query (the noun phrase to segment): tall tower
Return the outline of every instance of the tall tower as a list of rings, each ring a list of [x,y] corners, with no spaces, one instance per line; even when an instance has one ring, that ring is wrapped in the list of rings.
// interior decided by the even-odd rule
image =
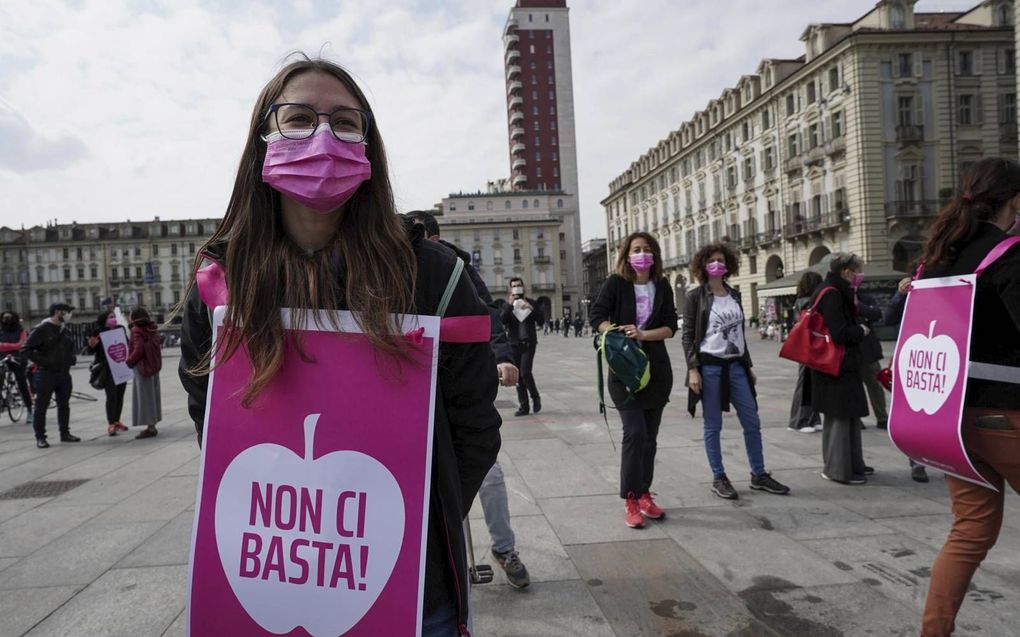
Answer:
[[[562,274],[563,307],[580,311],[581,251],[577,167],[568,8],[565,0],[517,0],[511,10],[503,34],[507,88],[511,186],[516,191],[557,191],[563,193],[564,207],[550,210],[551,214],[561,218]]]

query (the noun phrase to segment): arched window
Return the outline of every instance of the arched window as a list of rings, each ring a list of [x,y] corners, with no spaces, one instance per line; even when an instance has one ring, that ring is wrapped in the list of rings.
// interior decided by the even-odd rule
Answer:
[[[558,199],[557,202],[557,208],[563,208],[564,204],[563,199]]]
[[[533,202],[533,206],[534,208],[538,208],[540,207],[540,203],[538,199],[535,199]],[[540,173],[539,176],[541,176]]]
[[[506,200],[505,203],[505,209],[511,209],[512,205],[511,201],[510,200]]]

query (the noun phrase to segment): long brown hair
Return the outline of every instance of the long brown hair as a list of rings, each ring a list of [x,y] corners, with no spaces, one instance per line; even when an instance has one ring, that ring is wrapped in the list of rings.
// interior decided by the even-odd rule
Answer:
[[[823,277],[818,273],[812,270],[807,270],[801,277],[798,282],[796,290],[796,298],[811,297],[815,290],[822,283]]]
[[[660,246],[655,238],[647,232],[634,232],[625,238],[620,247],[615,272],[628,281],[633,282],[636,278],[637,274],[629,261],[629,253],[633,240],[640,238],[644,239],[650,247],[654,256],[654,262],[650,274],[650,281],[658,281],[662,276],[662,258]]]
[[[1006,158],[986,158],[967,168],[961,176],[960,191],[942,210],[932,224],[926,244],[921,258],[926,267],[954,262],[960,249],[975,236],[982,222],[992,222],[1007,204],[1020,193],[1020,163]]]
[[[366,152],[372,168],[371,178],[359,187],[341,213],[337,233],[326,247],[308,256],[284,232],[279,194],[261,180],[267,145],[261,138],[265,114],[293,77],[306,72],[321,72],[337,78],[370,114],[370,104],[350,74],[338,64],[322,59],[311,59],[302,54],[300,59],[286,65],[264,86],[253,108],[248,134],[224,220],[202,250],[226,242],[225,270],[229,299],[225,324],[232,326],[217,353],[217,361],[226,360],[243,345],[253,365],[253,375],[242,401],[248,407],[282,366],[286,344],[280,308],[292,308],[297,326],[305,326],[309,310],[337,310],[346,306],[375,349],[405,361],[409,356],[394,315],[413,312],[417,263],[408,236],[396,212],[383,142],[374,116],[368,131]],[[208,359],[195,373],[209,373]],[[200,253],[194,265],[196,272],[204,260]],[[339,325],[332,321],[330,327],[339,331]]]

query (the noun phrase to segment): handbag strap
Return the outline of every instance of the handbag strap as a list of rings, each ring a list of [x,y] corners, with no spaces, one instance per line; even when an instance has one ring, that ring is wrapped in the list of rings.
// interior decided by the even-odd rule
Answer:
[[[458,257],[455,262],[451,275],[436,310],[436,316],[442,317],[445,313],[464,269],[464,262]]]
[[[838,291],[835,286],[827,286],[822,289],[812,305],[810,310],[814,311],[817,307],[824,295],[833,290]]]
[[[990,266],[1007,252],[1015,245],[1020,243],[1020,236],[1013,236],[1005,239],[998,243],[985,257],[978,266],[974,273],[979,276]]]

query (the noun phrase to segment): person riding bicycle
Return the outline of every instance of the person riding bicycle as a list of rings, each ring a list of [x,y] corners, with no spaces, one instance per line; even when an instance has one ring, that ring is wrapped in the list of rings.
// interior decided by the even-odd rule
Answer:
[[[31,423],[33,403],[26,376],[26,359],[21,352],[28,338],[28,332],[22,327],[19,315],[12,311],[4,311],[0,316],[0,357],[10,355],[11,359],[5,363],[13,371],[22,400],[28,411],[28,418]]]

